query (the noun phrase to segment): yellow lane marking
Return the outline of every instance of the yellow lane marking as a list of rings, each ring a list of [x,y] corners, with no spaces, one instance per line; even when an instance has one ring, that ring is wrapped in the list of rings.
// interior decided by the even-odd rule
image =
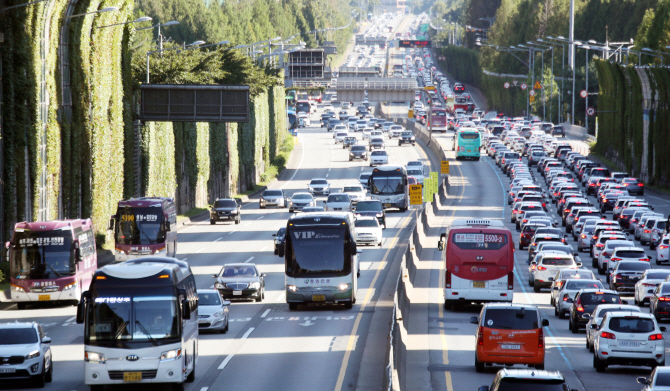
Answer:
[[[375,284],[381,272],[384,268],[388,257],[392,249],[393,249],[400,234],[407,224],[411,216],[407,216],[401,223],[398,231],[392,239],[382,260],[379,265],[365,297],[355,321],[352,331],[350,335],[344,357],[341,366],[336,384],[335,391],[341,391],[351,353],[353,350],[358,328],[362,317],[362,313],[367,305],[369,304]]]

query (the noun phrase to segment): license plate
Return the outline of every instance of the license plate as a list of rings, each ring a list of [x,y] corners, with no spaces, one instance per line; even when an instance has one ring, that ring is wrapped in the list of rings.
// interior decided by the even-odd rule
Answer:
[[[239,296],[242,295],[242,291],[233,291],[233,295],[235,296]]]
[[[16,369],[14,368],[0,368],[0,373],[15,373],[16,371]]]
[[[520,350],[521,346],[517,344],[502,344],[501,347],[503,349]]]
[[[38,297],[38,301],[50,301],[50,295],[39,295]]]
[[[209,320],[207,319],[199,319],[199,321],[197,322],[202,323],[209,323]]]
[[[140,381],[142,380],[142,373],[140,372],[124,372],[123,375],[123,380],[131,382]]]
[[[470,148],[469,150],[468,148],[467,152],[471,152]]]
[[[639,347],[640,345],[640,343],[638,342],[620,341],[619,344],[619,346],[632,347]]]
[[[383,203],[384,207],[390,207],[393,205],[390,203],[384,203],[384,205]]]
[[[325,295],[313,295],[312,298],[313,301],[318,302],[324,302],[325,300]]]
[[[473,283],[473,287],[476,288],[486,288],[485,283],[484,281],[474,281]]]

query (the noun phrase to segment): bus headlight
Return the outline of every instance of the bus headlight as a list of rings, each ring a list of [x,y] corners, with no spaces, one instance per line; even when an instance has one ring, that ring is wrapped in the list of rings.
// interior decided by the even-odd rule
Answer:
[[[175,350],[166,351],[161,353],[160,360],[161,362],[166,361],[171,361],[176,359],[180,357],[181,355],[181,349],[173,349]]]
[[[73,283],[67,285],[63,287],[63,291],[74,289],[76,288],[78,284],[77,282],[73,282]]]
[[[25,292],[24,288],[17,286],[12,284],[11,287],[11,291],[16,292],[25,293]]]
[[[343,283],[338,286],[338,289],[342,291],[348,290],[350,285],[347,283]]]
[[[296,292],[298,290],[296,286],[294,285],[287,285],[287,289],[293,292]]]
[[[85,361],[92,363],[105,364],[106,360],[103,354],[99,353],[85,351]]]
[[[253,282],[249,284],[249,288],[252,289],[260,289],[260,282]]]

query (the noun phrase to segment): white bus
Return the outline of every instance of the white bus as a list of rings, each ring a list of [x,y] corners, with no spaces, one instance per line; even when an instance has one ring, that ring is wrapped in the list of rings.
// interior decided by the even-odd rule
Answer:
[[[286,234],[285,246],[279,250],[279,256],[285,256],[285,270],[286,298],[290,310],[294,310],[302,303],[329,303],[342,304],[349,309],[356,303],[357,278],[360,274],[358,251],[355,242],[356,237],[353,214],[346,212],[324,212],[294,215],[288,220]]]
[[[95,273],[89,290],[83,294],[77,310],[77,323],[84,323],[85,371],[85,383],[94,391],[103,390],[104,385],[146,383],[171,383],[174,390],[184,390],[184,382],[194,382],[197,359],[198,329],[197,295],[194,277],[188,265],[173,258],[161,257],[144,257],[106,266]]]
[[[387,165],[375,167],[368,179],[368,188],[372,199],[379,200],[385,209],[390,208],[398,208],[401,212],[405,212],[408,208],[409,204],[409,189],[406,170],[403,166]]]

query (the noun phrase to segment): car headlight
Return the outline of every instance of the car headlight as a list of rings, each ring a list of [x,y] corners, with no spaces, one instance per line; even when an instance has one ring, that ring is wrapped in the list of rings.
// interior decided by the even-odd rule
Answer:
[[[252,289],[260,289],[260,282],[253,282],[249,284],[249,288]]]
[[[297,291],[299,289],[294,285],[287,285],[287,289],[293,292]]]
[[[211,316],[215,317],[220,317],[224,316],[224,311],[222,310],[220,311],[218,311]]]
[[[16,292],[18,292],[25,293],[25,292],[24,288],[17,286],[12,284],[11,287],[11,291]]]
[[[75,289],[78,285],[77,281],[67,285],[63,287],[63,291]]]
[[[233,210],[232,212],[231,210],[231,214],[237,214],[240,212],[237,210]]]
[[[338,289],[342,291],[348,290],[350,286],[351,285],[347,283],[343,283],[338,286]]]
[[[181,355],[181,349],[173,349],[175,350],[171,350],[163,352],[162,352],[160,357],[160,361],[171,361],[176,359],[180,357]]]
[[[216,282],[214,285],[215,289],[224,289],[224,284],[220,283],[221,282]]]
[[[88,352],[87,350],[85,353],[85,361],[92,363],[96,363],[103,364],[107,361],[102,353]]]
[[[39,350],[35,350],[27,355],[25,357],[26,360],[36,358],[40,356],[40,352]]]

